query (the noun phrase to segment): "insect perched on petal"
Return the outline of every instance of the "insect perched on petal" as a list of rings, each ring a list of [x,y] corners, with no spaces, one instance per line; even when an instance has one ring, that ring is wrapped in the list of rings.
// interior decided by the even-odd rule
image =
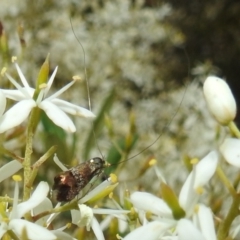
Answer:
[[[93,178],[93,177],[98,176],[102,173],[104,168],[109,165],[107,162],[102,159],[98,157],[95,157],[68,170],[60,173],[54,177],[54,182],[52,190],[56,190],[57,191],[56,198],[59,202],[66,202],[70,201],[76,197],[79,193]]]

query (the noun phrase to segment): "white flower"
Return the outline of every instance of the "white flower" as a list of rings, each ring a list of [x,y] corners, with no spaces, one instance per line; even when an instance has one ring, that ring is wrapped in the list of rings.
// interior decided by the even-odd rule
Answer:
[[[71,210],[72,223],[81,227],[85,227],[89,230],[92,229],[95,235],[98,240],[104,240],[103,229],[106,226],[101,226],[98,221],[94,214],[101,214],[114,216],[118,218],[121,218],[123,214],[129,213],[129,211],[120,209],[111,209],[95,208],[91,208],[86,205],[86,203],[93,201],[99,198],[103,198],[105,196],[109,195],[118,184],[114,176],[107,179],[100,184],[95,188],[90,191],[83,197],[78,200],[78,210]],[[69,170],[61,163],[56,154],[54,155],[54,162],[64,171]],[[48,220],[46,225],[49,225],[51,221],[55,218],[57,214],[52,214]],[[82,193],[79,193],[79,197],[80,195]]]
[[[194,223],[194,220],[198,219],[195,224],[198,228],[196,231],[201,233],[199,236],[204,236],[207,240],[212,238],[206,236],[205,229],[208,227],[204,225],[204,220],[211,230],[208,235],[214,236],[215,232],[212,220],[212,215],[208,212],[211,210],[205,208],[200,205],[197,215],[196,214],[195,208],[202,191],[202,187],[207,184],[215,172],[217,166],[218,160],[218,156],[216,151],[212,151],[197,164],[193,167],[193,171],[189,175],[182,187],[179,197],[179,204],[181,208],[185,211],[187,218],[192,218]],[[161,226],[158,230],[158,236],[169,236],[169,230],[176,226],[179,230],[179,239],[185,239],[180,237],[181,234],[187,234],[186,229],[182,231],[185,225],[187,226],[189,222],[187,219],[187,225],[185,221],[180,222],[173,218],[172,211],[165,202],[161,199],[151,194],[143,192],[136,192],[130,195],[130,200],[133,204],[134,207],[140,214],[143,210],[146,216],[146,212],[151,212],[153,215],[152,220]],[[144,215],[142,222],[147,223],[148,221]],[[136,236],[132,233],[129,233],[130,236]],[[174,239],[174,236],[172,236],[168,239]],[[194,233],[196,227],[192,230]],[[194,238],[185,238],[188,239],[196,239]],[[200,223],[199,227],[196,223]],[[141,229],[145,229],[144,225]],[[128,239],[135,239],[129,237]],[[203,237],[198,239],[204,239]],[[192,221],[190,224],[193,225]],[[151,238],[154,239],[159,239],[157,238]]]
[[[86,201],[90,201],[96,196],[100,195],[105,192],[103,191],[110,192],[117,186],[117,183],[112,182],[111,178],[109,178],[103,182],[79,200],[79,205],[78,203],[79,210],[71,210],[72,219],[72,223],[73,223],[79,226],[86,226],[87,230],[90,230],[91,227],[93,231],[98,240],[102,240],[106,239],[104,237],[102,228],[98,222],[96,217],[93,215],[96,214],[110,215],[121,218],[122,214],[126,214],[130,212],[129,211],[120,209],[111,209],[95,208],[91,208],[85,205]]]
[[[57,237],[50,231],[45,228],[40,226],[36,224],[23,219],[22,218],[25,214],[37,206],[45,199],[47,195],[49,190],[49,185],[45,182],[40,182],[30,198],[26,201],[18,204],[18,200],[19,190],[18,182],[16,180],[15,185],[14,198],[12,211],[10,213],[8,219],[6,219],[7,213],[3,215],[2,211],[1,213],[0,220],[1,224],[0,229],[0,239],[8,230],[12,230],[20,239],[24,230],[25,230],[29,239],[39,240],[43,239],[50,240],[57,239]]]
[[[217,77],[213,76],[209,76],[205,81],[204,83],[203,90],[205,98],[207,102],[208,107],[210,111],[215,118],[220,124],[227,125],[229,122],[233,121],[236,115],[236,103],[231,91],[227,83],[223,80]]]
[[[179,203],[182,208],[189,214],[191,214],[200,196],[202,190],[201,188],[208,183],[211,178],[215,172],[217,167],[218,161],[218,155],[216,151],[211,151],[208,155],[203,158],[196,166],[193,166],[193,170],[189,175],[184,184],[181,190],[179,197]]]
[[[49,80],[47,84],[43,86],[38,96],[37,100],[34,100],[33,97],[35,91],[36,90],[30,87],[21,70],[17,63],[15,63],[16,68],[23,85],[22,88],[11,76],[6,73],[6,75],[8,78],[17,89],[18,90],[7,90],[2,89],[2,91],[5,95],[8,98],[19,102],[16,104],[4,114],[0,120],[0,133],[12,128],[22,123],[28,116],[31,111],[34,107],[38,107],[43,110],[52,121],[57,125],[67,131],[71,132],[75,132],[76,130],[75,126],[71,119],[67,115],[66,113],[84,117],[89,118],[93,118],[95,115],[90,111],[86,109],[57,98],[61,94],[74,84],[75,80],[71,82],[51,96],[47,97],[49,91],[51,87],[55,77],[57,71],[57,67],[56,67]]]
[[[226,138],[222,144],[221,143],[220,150],[221,154],[223,155],[226,161],[230,164],[239,168],[240,168],[240,141],[239,139],[231,138]]]

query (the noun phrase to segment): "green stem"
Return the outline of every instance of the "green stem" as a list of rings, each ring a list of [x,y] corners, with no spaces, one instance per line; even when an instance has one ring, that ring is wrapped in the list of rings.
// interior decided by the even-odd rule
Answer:
[[[59,213],[70,210],[77,209],[78,209],[77,200],[76,200],[74,201],[73,201],[57,208],[47,211],[41,213],[33,217],[34,222],[35,222],[45,216],[55,213]]]
[[[217,234],[218,240],[225,240],[227,238],[231,225],[233,221],[239,214],[240,196],[238,193],[233,199],[233,201],[228,213],[226,217],[221,223],[219,227],[218,233]]]
[[[35,130],[36,122],[38,122],[38,114],[39,110],[38,108],[34,108],[32,111],[30,116],[27,130],[26,143],[25,155],[23,163],[24,173],[24,182],[23,201],[29,200],[31,189],[32,186],[29,186],[28,184],[32,173],[31,166],[31,159],[33,142],[34,130]]]
[[[235,137],[240,138],[240,132],[236,125],[232,120],[228,125],[229,128],[232,133]]]
[[[222,182],[226,187],[232,196],[233,197],[235,197],[237,193],[236,192],[234,188],[229,180],[226,176],[221,167],[218,164],[217,168],[217,172],[218,176],[221,180]]]

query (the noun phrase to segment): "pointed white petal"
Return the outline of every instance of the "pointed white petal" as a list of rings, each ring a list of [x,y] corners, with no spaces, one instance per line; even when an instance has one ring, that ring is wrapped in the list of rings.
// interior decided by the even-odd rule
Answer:
[[[16,160],[14,160],[6,164],[2,167],[0,169],[0,182],[6,179],[14,174],[19,170],[22,168],[22,164]]]
[[[134,240],[138,239],[145,240],[157,240],[161,238],[159,238],[165,231],[165,229],[163,229],[163,226],[161,222],[155,221],[149,223],[134,230],[125,237],[124,236],[123,240]]]
[[[53,99],[58,97],[59,96],[69,88],[76,82],[74,81],[72,81],[66,85],[55,93],[46,99],[46,100],[51,101]]]
[[[113,215],[120,214],[127,214],[131,211],[126,210],[112,209],[97,208],[93,208],[92,210],[94,214],[115,214]]]
[[[37,206],[45,199],[49,191],[49,186],[47,182],[42,182],[44,181],[40,182],[30,198],[28,200],[17,205],[17,210],[18,216],[20,219],[23,215]]]
[[[49,198],[45,198],[38,206],[34,208],[32,212],[33,212],[33,216],[34,216],[41,213],[45,211],[49,211],[53,209],[53,207],[52,203]],[[47,218],[48,220],[49,216],[45,216],[45,217],[40,218],[36,223],[42,226],[46,226]]]
[[[48,227],[51,223],[59,214],[60,213],[52,213],[47,220],[47,222],[46,226]],[[54,208],[55,209],[59,207],[60,207],[61,203],[59,201]]]
[[[0,231],[0,239],[2,239],[2,237],[6,232],[8,230],[8,226],[6,222],[2,221],[4,222],[1,222]]]
[[[208,183],[214,174],[216,170],[218,162],[218,155],[216,151],[211,151],[208,155],[203,158],[197,165],[196,168],[196,176],[194,186],[195,189],[203,186],[207,183]]]
[[[6,75],[12,84],[21,92],[22,92],[22,93],[25,97],[27,99],[31,98],[31,91],[29,86],[27,87],[23,87],[17,82],[12,77],[6,73]]]
[[[62,231],[56,230],[52,230],[51,232],[56,236],[58,240],[78,240],[74,238],[70,235]]]
[[[25,229],[29,238],[29,239],[36,240],[53,240],[58,238],[50,231],[45,228],[33,223],[27,221],[22,219],[14,219],[9,222],[9,226],[16,234],[16,235],[20,237],[21,236],[24,229]]]
[[[200,227],[202,233],[205,238],[205,240],[215,240],[217,239],[216,235],[215,230],[213,219],[213,215],[211,209],[207,207],[200,203],[197,215],[198,216],[198,220]]]
[[[55,104],[65,112],[69,114],[70,114],[83,117],[90,118],[94,118],[95,116],[91,111],[85,108],[77,106],[78,105],[73,104],[63,100],[55,98],[55,99],[50,100]]]
[[[92,198],[108,188],[109,186],[114,187],[118,185],[118,183],[114,183],[109,179],[106,180],[100,184],[95,188],[89,192],[82,198],[79,201],[79,203],[84,203],[86,202]]]
[[[1,89],[0,92],[0,118],[5,110],[6,106],[6,98],[3,92],[2,91]]]
[[[51,76],[47,84],[47,86],[44,91],[44,97],[46,97],[51,87],[53,82],[58,69],[58,66],[57,66]]]
[[[7,130],[12,128],[22,123],[28,116],[33,107],[37,106],[36,105],[34,101],[35,100],[29,99],[27,100],[23,100],[19,102],[16,104],[5,113],[0,121],[0,133],[2,133]]]
[[[22,82],[24,87],[27,88],[29,88],[29,85],[27,81],[20,68],[18,64],[16,63],[14,63],[20,78]]]
[[[58,126],[69,132],[75,132],[76,130],[76,128],[72,121],[62,110],[52,103],[49,101],[45,100],[39,104],[39,108],[40,108],[45,111],[45,112],[50,119]]]
[[[130,197],[130,201],[133,203],[134,207],[138,209],[139,210],[149,211],[157,215],[167,217],[172,217],[172,212],[171,210],[165,202],[161,199],[149,193],[145,192],[134,192]]]
[[[181,221],[180,219],[177,225],[178,239],[179,240],[205,240],[205,239],[201,233],[193,224],[190,220],[185,219],[181,219]]]
[[[197,164],[194,169],[189,175],[182,188],[179,197],[179,201],[180,205],[185,211],[190,212],[193,210],[194,205],[195,205],[199,195],[197,194],[196,190],[201,187],[208,183],[208,182],[211,178],[215,172],[217,166],[218,160],[218,156],[216,151],[212,151]]]
[[[240,168],[240,140],[238,139],[232,138],[228,138],[224,140],[224,141],[220,147],[220,151],[221,153],[224,157],[226,161],[230,164],[239,168]]]
[[[27,96],[23,93],[23,91],[18,90],[14,90],[2,89],[2,91],[5,95],[6,97],[15,101],[20,101],[26,99],[30,99],[25,97]],[[32,97],[34,93],[34,89],[33,88],[29,88],[28,91],[30,92],[30,96]]]
[[[94,217],[93,216],[92,223],[92,229],[95,235],[98,240],[105,240],[103,233],[99,224],[96,218]]]
[[[71,215],[72,223],[76,225],[78,225],[78,223],[79,223],[81,218],[81,214],[79,210],[77,210],[73,209],[72,211],[71,209]]]

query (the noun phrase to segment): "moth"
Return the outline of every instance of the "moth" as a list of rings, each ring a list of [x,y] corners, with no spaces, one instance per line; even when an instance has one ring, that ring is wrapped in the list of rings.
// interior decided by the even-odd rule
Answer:
[[[93,178],[93,177],[98,176],[102,173],[104,168],[108,166],[109,166],[109,164],[101,158],[97,157],[95,157],[91,159],[74,167],[73,167],[66,171],[60,173],[54,177],[54,182],[52,190],[56,190],[56,197],[57,201],[62,202],[68,202],[75,198],[79,193]]]

